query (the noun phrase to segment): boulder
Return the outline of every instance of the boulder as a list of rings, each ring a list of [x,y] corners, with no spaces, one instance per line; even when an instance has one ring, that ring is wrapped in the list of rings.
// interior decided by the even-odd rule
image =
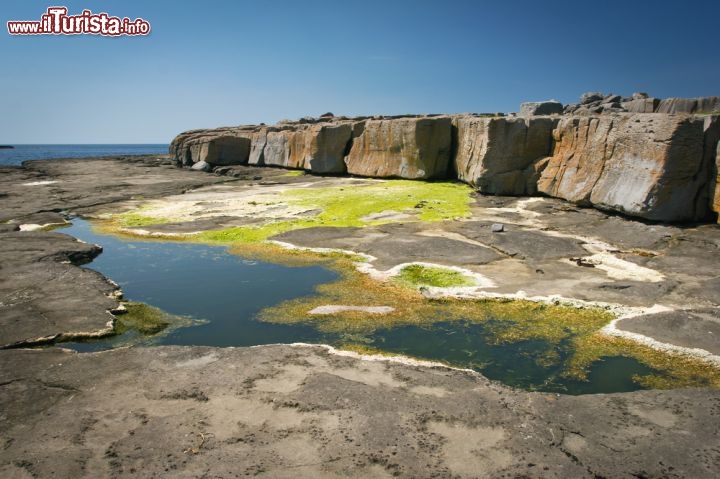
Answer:
[[[549,101],[535,102],[526,102],[521,104],[520,107],[519,115],[523,116],[544,115],[563,114],[563,106],[561,103],[554,100]]]
[[[192,170],[208,172],[212,170],[212,166],[208,163],[204,161],[199,161],[195,163],[194,163],[191,168]]]
[[[580,104],[586,105],[594,102],[603,100],[606,96],[600,92],[586,92],[581,95],[580,100]]]
[[[552,146],[552,131],[560,119],[543,117],[506,117],[488,118],[464,116],[453,118],[454,134],[456,138],[456,147],[453,164],[459,179],[476,187],[484,194],[513,195],[534,194],[536,178],[532,166],[535,161],[550,154]]]
[[[562,118],[553,134],[556,142],[553,154],[547,161],[538,183],[538,190],[547,195],[651,220],[666,221],[689,221],[701,219],[708,214],[707,201],[698,200],[699,194],[709,182],[709,168],[703,168],[703,119],[684,116],[643,114],[610,114],[598,116]]]
[[[642,92],[636,92],[632,94],[632,99],[635,100],[645,99],[649,98],[649,97],[648,93]]]
[[[661,100],[654,98],[636,98],[626,102],[622,102],[621,105],[626,111],[633,113],[653,113],[657,108]],[[634,94],[633,97],[636,95],[638,94]]]
[[[373,177],[396,177],[410,179],[446,178],[449,163],[451,148],[451,119],[447,117],[404,117],[395,119],[368,120],[364,125],[362,133],[354,139],[349,153],[345,160],[349,174]]]

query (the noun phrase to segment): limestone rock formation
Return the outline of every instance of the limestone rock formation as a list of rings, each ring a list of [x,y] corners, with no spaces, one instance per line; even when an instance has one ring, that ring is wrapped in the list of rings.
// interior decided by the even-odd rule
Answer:
[[[669,98],[660,101],[656,111],[658,113],[675,113],[698,114],[720,113],[720,97],[702,97],[700,98]]]
[[[532,166],[535,161],[550,154],[552,145],[552,131],[560,119],[544,117],[512,118],[510,117],[494,118],[463,116],[452,119],[456,137],[456,151],[453,162],[459,179],[476,187],[483,193],[503,195],[519,195],[536,193],[536,174]]]
[[[448,170],[451,148],[451,119],[447,117],[413,117],[407,118],[369,120],[365,123],[363,132],[353,140],[352,147],[346,159],[348,173],[361,176],[380,177],[393,177],[411,179],[445,178]]]
[[[645,219],[670,222],[708,220],[720,212],[720,154],[717,149],[720,138],[720,97],[660,100],[645,93],[634,93],[631,97],[590,91],[582,96],[579,103],[563,106],[555,101],[522,103],[520,115],[407,115],[360,117],[335,116],[329,113],[318,118],[306,117],[296,120],[284,120],[274,125],[252,125],[183,132],[169,146],[177,165],[223,173],[225,165],[244,164],[301,169],[320,174],[349,174],[381,178],[430,179],[453,176],[476,187],[481,193],[505,195],[528,195],[540,193]]]
[[[688,221],[702,219],[708,215],[707,204],[696,204],[699,193],[709,181],[709,170],[703,171],[703,145],[704,141],[703,120],[685,116],[644,114],[623,114],[586,117],[567,117],[562,119],[554,133],[556,144],[553,154],[542,173],[538,186],[539,191],[548,195],[652,220],[669,221]]]
[[[280,128],[274,127],[263,128],[253,134],[249,159],[249,164],[263,166],[274,166],[303,169],[320,174],[340,174],[346,171],[344,160],[348,144],[352,136],[354,124],[350,122],[333,123],[332,122],[313,124],[302,123],[292,127],[289,123]]]
[[[251,142],[251,131],[245,127],[236,129],[230,128],[221,128],[213,130],[194,130],[182,133],[173,140],[170,146],[170,153],[179,165],[191,166],[196,162],[204,161],[213,166],[246,164],[249,158]]]
[[[629,101],[622,102],[621,105],[627,112],[638,113],[653,113],[657,108],[661,100],[654,98],[636,98]]]
[[[717,147],[714,174],[715,172],[715,185],[714,192],[712,200],[712,208],[715,213],[718,214],[718,223],[720,223],[720,142]]]
[[[529,102],[521,103],[520,108],[519,115],[523,116],[546,115],[563,114],[563,104],[554,100],[549,101],[535,102]]]

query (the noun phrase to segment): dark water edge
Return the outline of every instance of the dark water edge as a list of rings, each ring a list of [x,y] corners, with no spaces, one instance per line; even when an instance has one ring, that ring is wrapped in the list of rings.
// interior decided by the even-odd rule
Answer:
[[[39,144],[35,145],[6,145],[14,148],[0,149],[0,166],[16,166],[27,160],[39,160],[65,158],[85,158],[107,156],[138,155],[154,154],[163,155],[168,153],[168,144],[72,144],[62,145]]]
[[[100,244],[105,251],[87,266],[118,282],[128,300],[145,302],[175,315],[193,318],[197,325],[177,328],[165,334],[144,338],[132,331],[116,337],[79,343],[62,343],[66,347],[82,352],[103,350],[131,343],[146,345],[190,345],[224,347],[300,342],[340,346],[357,343],[358,338],[320,332],[311,324],[275,324],[258,321],[257,317],[261,310],[287,300],[315,294],[315,286],[337,280],[338,274],[321,266],[292,267],[257,261],[230,254],[224,247],[178,242],[130,240],[95,233],[87,221],[75,219],[72,226],[61,231],[90,243]],[[489,378],[520,389],[576,394],[626,392],[641,389],[632,379],[633,375],[646,375],[654,372],[633,358],[611,357],[593,364],[587,382],[570,380],[562,376],[562,365],[572,352],[563,345],[553,345],[537,339],[497,345],[485,324],[458,320],[437,323],[429,327],[407,326],[377,330],[363,338],[361,344],[384,351],[475,370]],[[550,348],[555,350],[559,360],[549,362],[544,360]]]

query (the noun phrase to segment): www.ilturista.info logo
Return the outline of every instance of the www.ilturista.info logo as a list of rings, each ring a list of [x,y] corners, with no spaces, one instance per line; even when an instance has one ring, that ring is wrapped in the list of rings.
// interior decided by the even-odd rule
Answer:
[[[8,32],[13,35],[67,34],[65,35],[87,34],[111,36],[130,35],[147,35],[150,31],[150,24],[141,18],[132,21],[127,18],[112,17],[105,13],[94,14],[89,10],[85,10],[79,15],[67,15],[67,7],[50,7],[42,16],[40,21],[7,21]]]

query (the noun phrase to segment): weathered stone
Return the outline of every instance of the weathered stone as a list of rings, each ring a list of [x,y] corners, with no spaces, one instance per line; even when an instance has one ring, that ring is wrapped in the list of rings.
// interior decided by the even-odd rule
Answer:
[[[516,195],[535,193],[535,174],[531,167],[533,162],[550,154],[552,143],[552,131],[559,119],[537,117],[527,118],[483,118],[466,116],[453,118],[453,124],[456,130],[457,140],[456,152],[453,160],[458,179],[477,187],[482,193],[506,195]]]
[[[298,168],[300,165],[290,163],[288,144],[291,138],[296,133],[288,130],[282,130],[280,131],[268,131],[266,135],[266,143],[264,149],[264,164],[268,166],[293,167]]]
[[[654,98],[638,98],[626,102],[622,102],[621,105],[626,111],[633,113],[653,113],[657,108],[661,100]]]
[[[519,115],[523,116],[544,115],[563,114],[563,106],[561,103],[554,100],[549,101],[535,102],[526,102],[521,104],[520,107]]]
[[[603,100],[605,96],[602,92],[586,92],[581,95],[580,99],[580,103],[584,105]]]
[[[618,103],[622,101],[622,97],[623,96],[619,95],[609,94],[611,95],[607,95],[603,100],[603,103]]]
[[[198,161],[192,165],[191,169],[194,170],[208,172],[212,170],[212,166],[208,163],[204,161]]]
[[[720,140],[720,115],[709,115],[703,117],[704,122],[703,129],[704,134],[703,153],[703,162],[702,169],[708,172],[709,179],[708,186],[705,190],[700,192],[698,196],[698,203],[706,202],[710,209],[709,219],[713,219],[715,214],[719,212],[717,201],[719,201],[716,191],[717,185],[717,150]]]
[[[656,112],[661,113],[684,113],[688,114],[697,113],[711,113],[716,112],[720,113],[720,97],[702,97],[700,98],[670,98],[660,101],[658,106]]]
[[[356,175],[376,177],[396,177],[412,179],[442,178],[446,176],[449,164],[451,145],[451,121],[449,117],[441,117],[421,118],[402,118],[390,120],[369,120],[365,123],[363,132],[353,140],[353,145],[346,159],[348,173]]]
[[[316,126],[310,130],[310,134],[309,151],[305,152],[303,165],[305,169],[314,173],[343,173],[347,170],[344,160],[345,153],[353,133],[353,126],[349,123],[341,124],[324,124]]]
[[[205,143],[201,143],[198,161],[204,161],[212,165],[230,165],[247,164],[250,150],[250,139],[245,137],[235,136],[220,136],[211,139]]]
[[[643,92],[636,92],[632,94],[632,99],[635,100],[645,99],[649,98],[649,95],[647,93]]]
[[[707,214],[707,207],[697,203],[698,192],[708,183],[709,171],[703,171],[703,119],[667,115],[629,114],[583,117],[563,117],[554,133],[556,144],[553,154],[542,174],[537,188],[543,193],[572,201],[647,219],[663,221],[683,221],[696,220]]]
[[[715,185],[714,192],[712,200],[712,209],[718,216],[718,223],[720,223],[720,142],[717,146],[714,174],[715,172]]]
[[[278,131],[272,128],[266,132],[259,132],[255,141],[251,157],[251,164],[259,164],[252,161],[263,161],[265,165],[278,166],[292,168],[302,168],[315,173],[345,173],[345,167],[344,158],[347,146],[352,136],[353,124],[346,123],[319,123],[312,125],[304,125]]]
[[[265,162],[264,150],[267,142],[267,128],[263,128],[258,131],[253,133],[251,137],[251,144],[248,162],[249,165],[264,166]]]

